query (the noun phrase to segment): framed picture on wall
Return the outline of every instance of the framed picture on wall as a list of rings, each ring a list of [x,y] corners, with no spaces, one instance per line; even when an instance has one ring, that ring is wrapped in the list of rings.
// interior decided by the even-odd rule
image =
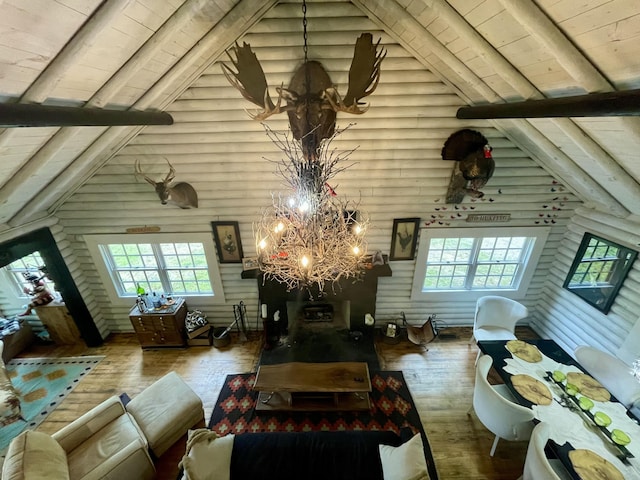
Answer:
[[[389,261],[406,260],[413,260],[414,258],[416,249],[420,218],[404,218],[400,219],[394,219],[391,245]]]
[[[215,241],[220,263],[242,263],[243,255],[239,229],[239,225],[237,221],[216,221],[211,222]]]

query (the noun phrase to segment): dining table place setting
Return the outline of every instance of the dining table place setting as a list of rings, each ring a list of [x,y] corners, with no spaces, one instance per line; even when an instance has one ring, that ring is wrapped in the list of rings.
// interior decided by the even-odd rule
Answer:
[[[552,340],[510,340],[477,342],[482,352],[491,356],[494,362],[493,366],[501,377],[510,388],[518,402],[533,410],[536,421],[548,423],[551,427],[550,439],[558,446],[558,456],[573,478],[583,480],[597,480],[640,479],[640,426],[637,419],[627,414],[627,408],[620,403],[594,378]]]

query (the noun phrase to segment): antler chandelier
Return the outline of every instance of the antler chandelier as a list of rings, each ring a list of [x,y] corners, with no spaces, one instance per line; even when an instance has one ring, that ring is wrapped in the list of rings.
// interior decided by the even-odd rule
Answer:
[[[363,271],[367,249],[365,234],[368,223],[366,218],[357,218],[357,203],[339,199],[328,183],[332,177],[349,167],[338,167],[338,163],[346,159],[353,151],[340,153],[330,149],[331,141],[343,131],[336,131],[332,137],[322,142],[316,159],[310,160],[304,156],[302,144],[286,135],[275,133],[266,127],[268,137],[285,153],[285,158],[278,163],[277,173],[285,179],[293,194],[287,197],[273,196],[273,205],[265,210],[259,223],[254,226],[259,267],[266,276],[285,284],[289,290],[303,286],[308,287],[316,283],[321,293],[324,289],[325,282],[335,282],[342,278],[358,277]]]
[[[274,114],[287,111],[292,135],[275,133],[264,125],[268,136],[283,152],[286,158],[278,162],[277,174],[283,177],[293,193],[288,197],[272,196],[272,206],[265,210],[260,221],[254,226],[259,266],[265,276],[286,284],[289,290],[316,284],[323,293],[325,282],[335,282],[343,278],[358,277],[363,271],[367,245],[363,239],[368,221],[356,218],[357,204],[339,199],[329,182],[335,175],[349,167],[338,167],[338,163],[346,159],[354,150],[340,153],[330,148],[331,141],[344,130],[337,131],[335,125],[337,111],[360,115],[368,109],[359,101],[373,92],[377,86],[380,73],[380,65],[386,54],[385,49],[378,49],[379,40],[374,46],[371,33],[364,33],[357,40],[349,73],[349,86],[345,97],[340,97],[328,74],[318,61],[308,61],[306,2],[303,0],[304,62],[294,74],[288,88],[281,87],[276,89],[279,95],[275,104],[270,98],[263,70],[249,44],[232,47],[236,59],[229,55],[237,72],[226,65],[222,65],[226,79],[248,100],[263,108],[252,117],[261,121]]]

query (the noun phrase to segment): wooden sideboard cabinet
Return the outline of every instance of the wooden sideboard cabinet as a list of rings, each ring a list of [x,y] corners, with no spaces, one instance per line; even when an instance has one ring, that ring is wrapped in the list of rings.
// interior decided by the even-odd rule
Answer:
[[[140,312],[136,305],[131,309],[129,317],[137,335],[142,348],[175,347],[186,347],[185,319],[187,312],[187,307],[184,299],[177,299],[175,304],[171,308],[155,311]]]
[[[69,345],[78,343],[81,337],[79,330],[64,303],[52,302],[46,305],[35,307],[35,310],[40,320],[46,328],[51,338],[56,344]]]

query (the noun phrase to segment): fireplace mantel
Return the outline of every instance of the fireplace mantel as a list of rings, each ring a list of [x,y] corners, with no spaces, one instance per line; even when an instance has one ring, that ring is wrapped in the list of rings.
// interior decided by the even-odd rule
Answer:
[[[342,279],[335,284],[327,283],[324,290],[321,301],[332,302],[350,301],[350,330],[361,330],[364,326],[364,317],[368,312],[375,317],[378,281],[378,277],[388,277],[393,275],[390,267],[387,263],[365,270],[362,280]],[[317,286],[309,291],[305,289],[295,289],[288,292],[285,285],[275,280],[265,279],[259,270],[242,271],[242,279],[257,279],[260,304],[267,304],[268,319],[273,319],[273,315],[276,311],[280,311],[280,319],[284,325],[288,325],[287,310],[287,302],[296,301],[302,303],[310,301],[311,299],[318,300],[320,296]]]

